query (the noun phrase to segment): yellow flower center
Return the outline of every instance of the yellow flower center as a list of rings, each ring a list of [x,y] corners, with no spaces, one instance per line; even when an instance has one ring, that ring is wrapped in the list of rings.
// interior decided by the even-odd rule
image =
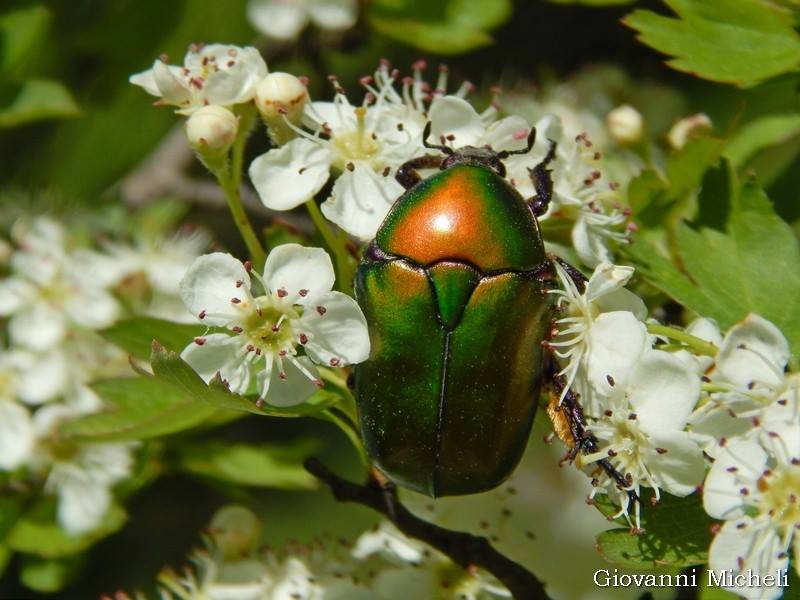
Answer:
[[[758,488],[761,493],[759,511],[770,515],[775,523],[788,528],[793,527],[800,522],[800,465],[791,465],[775,471],[767,472],[758,480]]]

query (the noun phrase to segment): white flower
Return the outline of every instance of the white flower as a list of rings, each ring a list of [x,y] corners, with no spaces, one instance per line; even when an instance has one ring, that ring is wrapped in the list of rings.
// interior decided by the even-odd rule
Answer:
[[[62,341],[72,326],[98,329],[110,325],[118,315],[119,305],[105,287],[105,282],[94,275],[100,264],[99,255],[87,250],[68,250],[65,232],[60,224],[46,217],[38,217],[29,223],[18,223],[13,233],[19,248],[10,258],[11,274],[0,282],[0,316],[9,317],[9,335],[14,344],[37,350],[45,350]]]
[[[494,106],[479,114],[466,99],[457,95],[435,97],[431,105],[429,113],[431,124],[431,137],[433,142],[438,144],[441,140],[455,148],[466,146],[478,147],[488,145],[495,151],[510,150],[517,150],[525,148],[531,126],[522,117],[512,116],[496,121],[496,110]]]
[[[197,257],[207,249],[211,240],[209,235],[203,230],[194,229],[190,231],[181,230],[167,237],[151,235],[137,237],[133,244],[111,243],[105,246],[110,258],[105,264],[104,278],[112,285],[122,285],[126,279],[134,278],[143,274],[152,290],[151,297],[145,308],[147,315],[180,322],[196,322],[195,318],[187,312],[180,298],[179,284],[188,269]]]
[[[611,388],[605,398],[603,414],[590,423],[589,428],[599,441],[600,450],[594,454],[580,457],[581,464],[587,465],[604,458],[626,479],[628,485],[622,490],[616,490],[616,484],[600,472],[601,481],[608,492],[615,492],[621,506],[620,514],[628,515],[629,507],[626,491],[631,490],[639,496],[642,487],[652,487],[657,501],[662,489],[676,496],[690,495],[702,480],[704,469],[704,461],[701,449],[685,429],[686,422],[699,397],[700,383],[696,376],[687,370],[679,358],[659,350],[647,350],[641,356],[622,385],[618,385],[609,377],[608,382]],[[640,528],[638,502],[635,508],[635,527]],[[604,488],[598,487],[593,491],[592,496]]]
[[[556,321],[559,333],[550,343],[563,367],[560,373],[566,377],[565,390],[572,387],[581,395],[584,411],[593,416],[601,414],[603,408],[597,395],[611,393],[612,381],[624,390],[630,372],[639,357],[650,345],[644,320],[648,313],[642,300],[623,287],[633,275],[634,269],[605,263],[598,265],[585,287],[584,293],[580,293],[571,278],[559,264],[554,263],[564,289],[550,292],[559,296],[558,304],[566,315]]]
[[[785,368],[790,356],[788,341],[776,326],[758,315],[752,314],[729,330],[720,344],[713,368],[708,371],[710,392],[709,399],[696,410],[691,419],[692,430],[704,443],[706,451],[714,457],[721,445],[734,438],[762,438],[774,428],[797,422],[800,405],[800,376],[795,373],[786,373]]]
[[[297,136],[289,125],[300,125],[305,107],[308,101],[308,93],[305,82],[292,74],[280,72],[271,72],[257,85],[255,102],[264,122],[267,126],[270,137],[276,144],[281,145]]]
[[[226,107],[250,101],[254,97],[256,86],[267,74],[267,66],[256,48],[217,44],[206,45],[196,44],[190,47],[184,59],[183,67],[168,65],[165,57],[157,58],[150,69],[133,75],[129,78],[130,82],[141,87],[151,95],[159,97],[162,103],[176,106],[180,114],[190,114],[203,106],[214,105]]]
[[[285,406],[296,404],[307,399],[322,382],[312,361],[327,366],[344,366],[366,360],[370,351],[365,318],[355,301],[347,295],[333,291],[334,273],[330,258],[324,250],[286,243],[274,249],[268,256],[262,277],[228,254],[216,253],[198,258],[181,281],[181,293],[185,306],[206,324],[228,328],[233,335],[215,333],[198,338],[183,351],[182,357],[208,382],[218,373],[233,392],[243,394],[249,389],[252,375],[257,375],[257,393],[269,403]],[[263,290],[254,293],[251,288],[251,274]],[[298,355],[298,346],[303,348],[305,355]]]
[[[29,409],[18,401],[19,393],[24,391],[26,387],[15,362],[8,354],[2,354],[0,358],[0,471],[11,471],[24,464],[29,458],[35,443],[35,434]],[[39,376],[45,375],[43,372]]]
[[[133,464],[131,453],[134,443],[104,443],[76,445],[53,436],[58,424],[80,414],[64,405],[48,405],[37,411],[33,418],[39,446],[35,464],[40,468],[49,469],[45,490],[58,496],[57,519],[62,528],[73,536],[90,532],[98,526],[110,508],[113,496],[111,490],[114,485],[130,476]]]
[[[750,570],[759,575],[775,575],[789,568],[790,555],[794,555],[794,570],[800,569],[797,559],[800,554],[800,538],[794,534],[800,527],[800,432],[795,424],[769,436],[765,448],[749,440],[739,440],[723,447],[709,472],[704,487],[704,507],[710,515],[725,522],[711,544],[709,556],[709,568],[718,571],[732,569],[735,575]],[[726,587],[741,597],[763,600],[780,597],[784,591],[780,586],[770,587]]]
[[[371,239],[390,207],[404,190],[393,177],[396,168],[422,150],[421,136],[425,123],[423,101],[415,91],[422,88],[416,79],[405,82],[402,96],[393,88],[396,76],[384,62],[373,77],[362,80],[368,91],[363,104],[354,107],[334,79],[337,92],[333,102],[313,102],[306,105],[304,121],[314,134],[299,129],[286,118],[285,122],[299,137],[256,158],[250,166],[249,175],[263,203],[273,210],[290,210],[309,200],[325,185],[332,169],[341,174],[333,188],[331,196],[322,205],[322,214],[362,241]]]
[[[247,7],[247,17],[255,29],[270,37],[282,40],[291,40],[297,37],[310,21],[319,28],[329,30],[345,30],[355,25],[358,15],[358,8],[356,0],[249,0]]]

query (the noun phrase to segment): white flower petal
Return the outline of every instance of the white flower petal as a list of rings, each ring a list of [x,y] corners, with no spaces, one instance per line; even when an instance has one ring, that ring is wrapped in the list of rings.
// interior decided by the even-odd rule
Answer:
[[[609,263],[601,263],[595,267],[594,271],[586,286],[585,295],[587,300],[592,301],[624,287],[634,274],[635,268],[627,266],[619,266]]]
[[[298,244],[291,243],[281,245],[273,249],[267,258],[264,270],[264,281],[273,295],[280,290],[287,292],[283,299],[288,303],[309,305],[315,298],[328,292],[332,289],[335,279],[335,274],[330,257],[326,251],[320,248],[305,247]]]
[[[431,122],[431,131],[430,142],[436,144],[440,143],[441,136],[454,136],[453,141],[446,142],[456,148],[464,146],[477,144],[484,133],[484,125],[480,117],[470,103],[463,99],[456,96],[449,95],[438,97],[434,100],[429,111],[429,118]]]
[[[275,406],[284,407],[300,404],[309,398],[318,388],[307,375],[297,368],[292,361],[284,358],[283,363],[283,370],[285,377],[280,377],[280,370],[278,361],[274,362],[269,390],[264,399],[268,403]],[[319,379],[319,372],[307,357],[296,357],[294,358],[314,379]]]
[[[357,165],[353,171],[347,170],[336,180],[331,195],[320,207],[326,217],[353,236],[363,241],[372,240],[390,208],[405,190],[393,177],[379,175],[367,166]]]
[[[729,394],[715,394],[708,404],[697,409],[689,419],[692,433],[703,443],[704,449],[710,456],[715,457],[719,455],[721,448],[718,444],[721,439],[730,440],[743,436],[753,430],[751,416],[739,417],[739,414],[749,415],[761,408],[760,402],[743,394],[731,393]]]
[[[317,27],[330,30],[341,30],[348,29],[354,26],[358,17],[358,7],[355,0],[310,0],[308,4],[308,12],[312,21]]]
[[[789,346],[787,340],[776,326],[758,315],[750,314],[741,322],[730,329],[723,341],[716,359],[718,373],[729,382],[745,387],[752,382],[754,382],[776,387],[782,384],[783,370],[790,356]]]
[[[325,309],[324,314],[310,308],[306,310],[299,323],[313,335],[305,347],[309,357],[319,364],[335,366],[344,366],[361,362],[369,358],[370,342],[365,318],[356,301],[345,294],[335,291],[316,298],[315,303]]]
[[[589,266],[593,266],[611,260],[611,254],[605,244],[605,237],[599,234],[592,226],[582,210],[581,214],[575,222],[571,233],[571,237],[574,249],[583,263]]]
[[[154,81],[164,101],[169,104],[180,105],[190,102],[192,97],[191,93],[186,84],[180,76],[179,68],[167,65],[158,58],[154,63],[152,69]]]
[[[482,140],[486,144],[490,145],[493,150],[498,152],[503,150],[512,151],[525,149],[527,145],[527,140],[530,130],[530,126],[524,118],[514,115],[502,119],[493,123],[487,128]],[[530,167],[534,164],[527,156]]]
[[[181,297],[188,310],[197,317],[205,310],[205,315],[202,321],[210,325],[225,325],[237,317],[238,313],[231,302],[233,298],[243,299],[249,293],[250,278],[242,263],[229,254],[223,253],[213,253],[197,258],[187,272],[180,284]]]
[[[645,325],[629,312],[618,311],[600,314],[589,329],[587,335],[586,373],[591,383],[597,390],[611,395],[612,388],[618,386],[622,389],[626,388],[630,372],[640,357],[649,346]],[[614,386],[610,386],[609,375],[614,382]]]
[[[7,316],[21,309],[36,293],[36,289],[29,283],[18,277],[9,277],[4,279],[0,280],[0,316]]]
[[[266,64],[257,49],[252,47],[225,49],[226,54],[222,60],[227,64],[234,63],[234,65],[227,68],[222,68],[208,76],[203,89],[207,102],[211,104],[224,106],[246,102],[254,97],[257,84],[268,74]],[[236,56],[232,57],[226,53],[230,51],[236,51]]]
[[[681,360],[666,352],[658,350],[649,350],[643,354],[631,373],[627,390],[628,399],[643,430],[649,433],[676,431],[682,430],[699,397],[700,391],[700,381],[694,373],[686,370]]]
[[[0,399],[0,470],[13,470],[25,463],[29,458],[33,448],[35,439],[35,433],[28,409],[12,400],[6,400]]]
[[[65,530],[72,535],[79,535],[90,532],[98,526],[107,512],[111,502],[111,494],[108,488],[91,480],[85,472],[79,471],[64,478],[58,488],[59,496],[57,515],[58,521]]]
[[[758,479],[761,475],[767,462],[767,453],[757,444],[750,441],[739,441],[730,444],[724,448],[713,464],[706,478],[703,491],[704,508],[709,515],[715,518],[724,519],[738,518],[744,514],[744,504],[742,499],[741,488],[746,487],[756,490]]]
[[[16,385],[19,399],[29,404],[40,404],[52,399],[65,391],[69,375],[69,366],[65,354],[57,350],[52,350],[41,354],[24,351],[18,351],[11,353],[10,358],[11,363],[17,371],[17,380]]]
[[[228,382],[228,386],[232,392],[241,394],[246,392],[250,382],[250,373],[248,360],[242,356],[241,341],[235,336],[217,333],[204,336],[204,342],[201,346],[193,342],[186,347],[181,354],[181,358],[195,370],[205,382],[209,382],[219,373],[222,379]]]
[[[766,533],[770,538],[758,553],[754,553],[755,547],[760,545],[759,528],[753,525],[753,521],[748,516],[734,521],[726,522],[712,542],[709,552],[709,568],[717,572],[732,569],[734,575],[752,569],[754,574],[763,575],[773,575],[788,568],[789,559],[788,554],[781,558],[776,557],[782,551],[780,539],[775,531]],[[749,586],[723,588],[749,600],[770,600],[780,598],[783,594],[783,588],[778,586],[767,587]],[[766,555],[767,560],[764,564],[762,554]],[[765,565],[765,569],[759,569],[760,565]]]
[[[693,493],[702,482],[705,469],[704,459],[702,451],[696,442],[692,440],[688,433],[681,431],[660,430],[650,435],[650,442],[652,446],[647,461],[648,467],[661,488],[674,495],[682,497]]]
[[[271,150],[255,159],[249,167],[249,176],[263,204],[268,208],[275,210],[290,210],[311,199],[325,184],[328,179],[331,162],[331,152],[319,144],[303,138],[295,138],[279,148]]]
[[[129,77],[129,82],[143,88],[148,93],[154,96],[161,97],[161,92],[156,84],[153,69],[151,68],[144,71],[134,74]]]
[[[288,2],[284,0],[250,0],[247,5],[247,18],[256,30],[272,38],[283,40],[293,40],[305,26],[308,20],[307,12],[299,2]]]
[[[21,346],[37,350],[46,350],[63,339],[66,333],[66,327],[65,316],[63,312],[44,302],[35,302],[12,316],[9,322],[9,331],[12,342]]]
[[[89,329],[100,329],[111,325],[119,314],[120,309],[117,300],[106,290],[98,288],[89,290],[83,290],[79,293],[67,298],[64,305],[65,311],[74,322]]]

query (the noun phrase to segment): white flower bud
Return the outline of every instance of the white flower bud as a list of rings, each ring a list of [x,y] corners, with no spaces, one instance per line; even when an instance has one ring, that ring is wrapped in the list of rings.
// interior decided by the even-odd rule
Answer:
[[[644,132],[642,115],[633,107],[626,104],[616,108],[609,113],[606,118],[607,126],[611,135],[619,144],[626,145],[635,144],[641,140]]]
[[[712,127],[712,123],[709,117],[703,113],[697,113],[697,114],[686,117],[676,122],[670,130],[667,136],[668,141],[671,146],[676,149],[682,148],[690,138],[695,136],[700,133],[710,131]]]
[[[258,85],[256,89],[256,104],[269,131],[270,135],[277,144],[283,144],[295,137],[295,133],[288,125],[286,121],[295,125],[300,123],[305,105],[308,100],[308,95],[306,87],[300,79],[291,74],[280,72],[274,72],[267,75]]]
[[[186,122],[186,133],[190,144],[200,157],[205,160],[219,158],[227,152],[235,140],[238,129],[238,118],[229,110],[223,107],[215,105],[209,105],[201,108],[192,113]]]

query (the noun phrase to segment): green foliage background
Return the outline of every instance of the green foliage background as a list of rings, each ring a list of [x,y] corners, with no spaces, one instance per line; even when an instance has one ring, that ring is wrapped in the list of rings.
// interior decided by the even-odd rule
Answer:
[[[626,70],[634,81],[657,81],[681,90],[686,114],[705,111],[714,123],[716,135],[695,140],[668,158],[663,173],[648,168],[632,181],[626,195],[642,232],[624,256],[657,292],[727,327],[754,310],[781,326],[796,354],[800,351],[800,200],[799,14],[795,4],[754,0],[627,2],[623,0],[554,1],[408,0],[367,2],[359,26],[329,49],[325,36],[309,30],[296,45],[282,46],[260,39],[245,19],[244,0],[90,0],[39,2],[9,1],[0,9],[0,225],[8,225],[23,208],[102,211],[119,206],[119,180],[143,160],[176,122],[170,109],[150,110],[142,92],[127,82],[129,74],[145,69],[163,52],[178,62],[188,44],[202,40],[261,46],[271,69],[309,75],[311,96],[328,97],[326,74],[335,72],[349,89],[384,56],[402,68],[422,55],[432,64],[446,60],[454,80],[471,79],[484,91],[495,82],[512,89],[526,81],[544,87],[583,67],[608,61]],[[203,382],[174,355],[193,334],[193,327],[169,328],[151,320],[120,323],[103,335],[135,356],[153,361],[155,376],[96,382],[95,389],[115,410],[74,422],[63,434],[92,440],[157,439],[162,457],[123,490],[136,526],[127,526],[125,509],[112,510],[97,537],[116,532],[82,555],[97,539],[68,539],[52,524],[53,503],[44,499],[29,507],[0,497],[0,559],[19,551],[0,580],[0,596],[11,597],[25,586],[42,594],[62,588],[74,597],[96,597],[100,592],[151,586],[153,574],[166,563],[179,564],[217,506],[234,498],[260,508],[268,525],[266,543],[279,544],[289,539],[309,540],[322,529],[341,536],[353,536],[375,521],[374,514],[334,503],[302,470],[299,460],[313,451],[345,473],[359,474],[356,453],[330,421],[343,416],[330,408],[340,400],[335,388],[310,402],[309,418],[283,419],[278,428],[263,425],[280,414],[249,416],[254,406]],[[667,502],[658,509],[667,516],[641,540],[615,529],[602,534],[597,543],[605,556],[631,568],[686,567],[705,560],[707,520],[698,506],[690,507],[697,536],[665,546],[675,512],[689,509]],[[195,206],[188,215],[194,222],[221,222],[224,212]],[[237,248],[236,232],[217,229],[222,242]],[[251,157],[264,151],[267,143],[260,137],[247,146]],[[634,89],[620,88],[616,104],[633,101]],[[164,346],[150,348],[154,331]],[[658,113],[657,101],[641,110]]]

